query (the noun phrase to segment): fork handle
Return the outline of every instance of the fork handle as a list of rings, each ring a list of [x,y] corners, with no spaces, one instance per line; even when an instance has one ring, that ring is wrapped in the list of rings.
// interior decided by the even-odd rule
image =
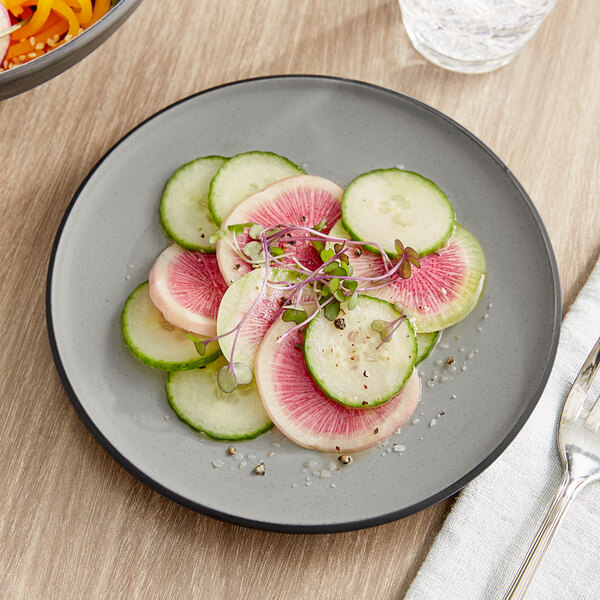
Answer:
[[[522,600],[525,596],[539,565],[553,538],[568,508],[585,481],[581,479],[572,479],[566,471],[563,479],[554,499],[517,574],[503,600]]]

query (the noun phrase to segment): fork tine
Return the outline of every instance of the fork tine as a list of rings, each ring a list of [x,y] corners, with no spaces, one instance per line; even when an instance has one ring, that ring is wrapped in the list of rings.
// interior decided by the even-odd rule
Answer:
[[[585,428],[593,433],[597,431],[600,426],[600,395],[596,400],[594,404],[586,418],[585,423]]]
[[[577,420],[583,408],[587,393],[595,376],[600,368],[600,338],[599,338],[582,366],[576,379],[566,399],[561,417],[561,421],[569,421],[573,422]]]

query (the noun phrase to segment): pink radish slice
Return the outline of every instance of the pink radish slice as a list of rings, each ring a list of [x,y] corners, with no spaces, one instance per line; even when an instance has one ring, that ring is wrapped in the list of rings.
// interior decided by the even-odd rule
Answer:
[[[244,223],[254,223],[265,227],[283,224],[291,224],[312,227],[325,220],[324,233],[328,233],[331,228],[341,217],[341,201],[343,189],[330,180],[317,176],[301,175],[284,179],[269,186],[262,191],[249,197],[236,206],[223,221],[221,228],[226,230],[229,225]],[[253,268],[246,262],[228,245],[226,240],[219,240],[216,249],[217,259],[225,281],[231,284]],[[281,265],[293,264],[292,255],[310,270],[316,269],[321,263],[319,255],[310,242],[298,241],[292,244],[284,243],[280,244],[288,256]],[[237,236],[238,247],[243,248],[250,239],[247,232]],[[308,237],[307,233],[299,231],[294,233],[294,237]]]
[[[11,22],[10,17],[8,11],[0,1],[0,31],[3,31],[11,27]],[[0,38],[0,68],[8,52],[10,46],[11,38],[10,34]]]
[[[200,335],[212,337],[216,334],[216,320],[220,303],[227,286],[221,275],[214,255],[184,250],[174,243],[161,253],[152,266],[149,277],[149,292],[152,301],[168,322],[187,331]]]
[[[283,269],[270,269],[268,284],[252,309],[255,301],[261,292],[265,274],[265,269],[256,269],[237,280],[227,290],[220,304],[217,321],[217,334],[222,335],[233,330],[252,308],[240,329],[235,344],[233,359],[231,355],[235,334],[231,334],[219,339],[221,350],[226,359],[244,363],[252,369],[254,366],[256,351],[271,323],[283,313],[282,299],[290,296],[290,292],[277,287],[277,283],[287,285],[299,281],[296,273]],[[309,287],[300,300],[300,304],[312,302],[314,298]]]
[[[421,268],[412,268],[411,277],[405,280],[396,275],[391,283],[384,287],[374,288],[365,292],[369,295],[381,298],[404,307],[403,312],[412,319],[418,332],[430,332],[437,331],[458,323],[474,309],[482,293],[486,276],[486,266],[483,252],[477,240],[463,227],[457,224],[455,231],[445,247],[430,255],[425,256],[420,259]],[[349,254],[355,277],[370,277],[382,274],[385,270],[380,257],[365,251],[358,257],[350,250]],[[359,287],[363,287],[363,283],[359,281]]]
[[[357,409],[345,407],[326,397],[316,385],[307,370],[300,347],[302,343],[302,334],[296,330],[279,342],[281,336],[294,325],[278,319],[269,329],[260,346],[256,357],[255,372],[258,388],[266,411],[277,428],[288,438],[303,447],[330,452],[354,452],[368,448],[393,434],[396,429],[403,426],[410,418],[418,403],[421,395],[421,382],[415,370],[411,375],[402,391],[387,402],[374,408]]]

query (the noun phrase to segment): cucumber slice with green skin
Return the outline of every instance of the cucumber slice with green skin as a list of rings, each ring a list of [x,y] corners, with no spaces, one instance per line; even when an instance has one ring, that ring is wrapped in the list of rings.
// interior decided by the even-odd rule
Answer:
[[[217,171],[210,184],[208,206],[214,221],[219,226],[231,210],[244,199],[257,192],[261,191],[274,182],[294,175],[305,174],[304,170],[286,158],[270,152],[252,151],[234,156],[229,160]]]
[[[418,354],[415,366],[417,365],[427,358],[431,353],[441,336],[441,331],[426,333],[417,333],[417,340]]]
[[[357,408],[372,407],[384,403],[399,392],[412,372],[417,358],[417,346],[416,335],[409,319],[404,319],[389,341],[382,344],[380,334],[371,327],[375,320],[390,322],[402,317],[390,303],[366,296],[359,296],[356,306],[352,311],[344,309],[343,328],[338,328],[342,323],[329,321],[322,312],[306,326],[303,348],[307,368],[315,382],[327,396],[345,406]]]
[[[283,312],[281,305],[283,298],[289,296],[289,291],[272,287],[275,282],[290,283],[296,283],[300,281],[300,276],[296,273],[283,269],[270,269],[269,276],[269,283],[251,313],[241,327],[238,334],[234,351],[233,362],[241,362],[253,369],[257,349],[271,323]],[[262,287],[265,275],[265,269],[256,269],[240,278],[229,287],[222,298],[217,317],[217,334],[222,335],[234,329],[250,309],[258,296]],[[230,361],[235,335],[234,333],[219,339],[219,343],[224,356]],[[310,301],[307,291],[302,300],[306,302]]]
[[[210,237],[217,229],[208,208],[208,194],[210,182],[218,170],[228,159],[220,156],[208,156],[197,159],[185,164],[176,170],[165,186],[160,205],[160,220],[166,234],[180,246],[188,250],[215,253],[215,245],[209,242]]]
[[[220,368],[226,364],[225,359],[221,358],[203,368],[190,371],[170,373],[167,378],[166,386],[168,401],[179,419],[197,431],[203,432],[213,439],[232,441],[254,438],[274,426],[264,409],[255,383],[240,386],[230,393],[221,392],[217,384],[217,375]]]
[[[406,246],[410,246],[422,256],[432,253],[443,246],[453,233],[455,222],[454,210],[446,195],[438,187],[435,183],[413,172],[392,168],[371,171],[356,178],[346,188],[342,203],[342,224],[354,240],[377,242],[386,253],[393,257],[397,255],[394,240],[398,239]],[[367,247],[374,252],[378,252],[375,247]]]
[[[146,365],[164,371],[180,371],[194,369],[207,365],[222,355],[217,342],[208,343],[206,354],[202,357],[198,353],[193,342],[186,336],[186,332],[166,321],[160,311],[155,307],[150,298],[148,282],[144,282],[137,287],[129,297],[124,306],[121,316],[122,335],[125,343],[133,355]]]

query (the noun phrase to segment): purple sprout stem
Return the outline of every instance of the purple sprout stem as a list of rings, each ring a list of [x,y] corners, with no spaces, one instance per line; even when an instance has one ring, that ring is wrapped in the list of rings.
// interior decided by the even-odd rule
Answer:
[[[265,267],[265,276],[258,294],[256,298],[246,313],[234,328],[227,332],[213,337],[212,338],[202,339],[201,342],[205,345],[211,342],[230,335],[235,332],[234,340],[232,344],[232,348],[229,362],[230,366],[234,362],[233,360],[235,348],[240,331],[243,324],[255,308],[259,300],[262,296],[266,287],[268,281],[269,269]],[[264,239],[264,234],[263,236],[263,249],[267,248]]]
[[[391,329],[387,336],[383,339],[375,349],[378,349],[385,343],[390,340],[395,332],[400,326],[406,317],[403,315],[389,324],[388,325],[392,325]]]
[[[259,300],[262,296],[267,285],[269,273],[268,265],[266,263],[265,268],[265,275],[263,279],[261,287],[257,296],[249,309],[239,322],[235,329],[235,334],[232,346],[229,363],[233,363],[235,348],[242,325],[253,311]],[[265,259],[267,259],[269,255],[268,248],[266,241],[266,236],[262,232],[261,237]]]
[[[317,308],[306,320],[301,323],[296,325],[280,336],[276,343],[281,343],[285,338],[293,332],[305,326],[317,316],[322,308],[331,302],[334,298],[332,296],[322,304],[317,303]]]
[[[284,241],[323,241],[345,243],[349,245],[362,246],[374,246],[380,253],[384,262],[392,262],[383,250],[380,244],[376,242],[350,240],[343,238],[337,238],[308,227],[300,225],[281,224],[284,229],[267,237],[269,244],[279,239],[288,233],[295,230],[305,231],[311,234],[312,237],[306,237],[296,238],[292,237]]]
[[[258,264],[264,262],[265,274],[259,293],[247,312],[236,326],[228,332],[209,338],[201,340],[204,345],[230,335],[235,332],[230,358],[229,365],[232,365],[235,349],[241,328],[246,320],[253,311],[268,285],[269,265],[271,261],[280,265],[286,255],[274,256],[269,252],[269,245],[292,231],[297,230],[305,231],[312,234],[308,237],[292,237],[285,241],[325,241],[344,244],[342,249],[312,272],[307,269],[294,257],[292,258],[299,268],[291,269],[307,277],[297,284],[270,286],[277,289],[292,290],[289,299],[300,292],[300,299],[304,293],[305,288],[312,283],[329,279],[323,271],[329,265],[338,260],[343,253],[346,245],[362,246],[369,245],[376,247],[379,251],[386,268],[386,272],[380,276],[370,277],[336,276],[340,280],[371,281],[380,281],[389,277],[399,269],[405,260],[403,256],[392,269],[387,266],[392,264],[390,259],[378,243],[370,242],[362,242],[334,237],[305,226],[289,225],[282,225],[283,229],[270,235],[262,231],[261,236],[261,242],[263,247],[264,261],[258,261],[247,257],[237,243],[237,235],[234,240],[235,246],[230,242],[228,243],[241,259],[250,264]],[[280,338],[283,339],[292,332],[307,324],[317,316],[319,310],[334,300],[333,296],[321,304],[317,303],[317,308],[310,317],[301,324],[297,324]],[[392,329],[386,338],[379,344],[377,348],[390,339],[405,317],[403,316],[395,321]],[[381,284],[355,290],[355,293],[384,287],[388,284],[383,280]],[[232,372],[235,376],[235,370],[231,367]],[[283,265],[289,269],[291,265]]]

